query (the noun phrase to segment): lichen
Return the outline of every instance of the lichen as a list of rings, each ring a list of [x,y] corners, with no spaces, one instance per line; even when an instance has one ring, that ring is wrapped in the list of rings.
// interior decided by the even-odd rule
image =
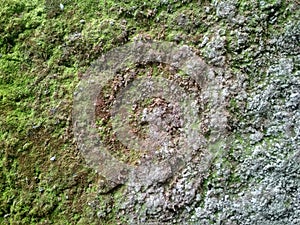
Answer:
[[[116,1],[48,0],[44,1],[2,0],[0,12],[0,200],[0,224],[100,224],[153,223],[187,224],[191,223],[212,224],[218,223],[233,224],[299,224],[299,141],[299,28],[299,2],[286,0],[258,1],[200,1],[186,0]],[[86,75],[87,68],[103,54],[119,46],[138,40],[147,41],[167,41],[182,45],[187,45],[212,68],[208,88],[197,87],[192,82],[181,86],[187,91],[196,91],[195,97],[202,96],[199,109],[201,120],[200,129],[204,137],[213,144],[202,150],[193,152],[191,161],[180,166],[180,170],[175,174],[162,171],[161,176],[166,176],[159,182],[159,171],[151,171],[157,182],[146,186],[125,184],[103,191],[103,177],[88,167],[75,142],[72,127],[73,94],[77,85]],[[119,71],[124,77],[133,72],[150,73],[157,77],[164,76],[173,79],[169,74],[169,68],[153,64],[132,67],[125,71]],[[115,147],[116,155],[126,162],[135,163],[142,157],[138,154],[123,155],[123,149]],[[98,125],[104,128],[98,132],[109,145],[111,137],[106,121],[100,118]],[[207,150],[218,152],[205,169],[201,166],[201,157]],[[217,96],[218,104],[207,101],[202,90],[215,90],[222,98]],[[213,132],[227,118],[223,136]],[[131,112],[138,117],[132,124],[139,131],[143,132],[136,122],[141,112],[138,110]],[[152,101],[146,101],[138,107],[143,108],[151,106]],[[225,110],[218,114],[217,104],[223,105]],[[189,78],[181,76],[178,81],[183,83]]]

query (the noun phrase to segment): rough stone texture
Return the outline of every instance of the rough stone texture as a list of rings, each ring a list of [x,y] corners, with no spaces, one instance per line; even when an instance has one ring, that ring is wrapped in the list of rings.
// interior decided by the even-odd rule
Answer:
[[[0,12],[0,186],[0,224],[271,224],[300,224],[300,166],[299,141],[300,131],[300,90],[299,53],[300,13],[298,0],[214,0],[210,1],[186,0],[67,1],[53,0],[42,1],[4,0]],[[120,119],[116,116],[116,127],[112,122],[114,104],[123,99],[120,89],[128,84],[135,86],[134,82],[139,78],[159,77],[167,78],[181,87],[184,91],[176,92],[167,83],[160,83],[162,90],[169,89],[168,95],[173,101],[160,97],[133,104],[130,100],[137,96],[134,91],[127,99],[130,112]],[[112,66],[116,74],[109,73],[99,79],[106,85],[101,94],[79,98],[82,108],[71,107],[80,93],[87,93],[92,89],[76,89],[76,85],[91,75]],[[158,47],[160,42],[167,43],[143,59],[142,45],[152,44]],[[187,101],[192,110],[182,111],[177,103],[183,97],[193,97]],[[96,66],[106,59],[100,56],[109,52],[111,61],[101,67]],[[76,120],[71,114],[77,110],[83,121]],[[93,127],[97,131],[91,136],[84,129]],[[88,122],[85,113],[100,120]],[[152,85],[142,81],[142,92]],[[125,136],[122,143],[116,136],[117,131]],[[86,105],[86,97],[93,97],[90,105]],[[140,142],[146,135],[150,133],[148,141]],[[91,82],[94,88],[99,91],[99,84]],[[105,153],[100,147],[103,142],[107,148]],[[131,120],[126,125],[123,121],[130,116]],[[179,52],[171,51],[176,46],[180,48]],[[167,61],[169,54],[176,61]],[[84,160],[89,153],[91,161]],[[197,72],[190,77],[188,71]],[[74,132],[75,127],[80,128],[78,133]],[[133,139],[134,134],[142,138]],[[134,57],[127,57],[134,51]],[[179,143],[180,138],[187,140]],[[95,142],[88,142],[94,137]]]
[[[117,216],[132,223],[167,224],[285,224],[300,224],[300,169],[299,162],[300,114],[299,105],[300,101],[299,42],[300,28],[296,13],[291,12],[299,7],[296,3],[279,1],[265,2],[214,1],[211,5],[207,5],[205,11],[210,14],[206,19],[206,24],[212,24],[201,40],[198,47],[208,64],[214,67],[213,79],[217,81],[229,114],[226,131],[222,137],[223,141],[207,148],[207,151],[215,151],[214,157],[205,162],[201,154],[205,154],[205,151],[195,151],[190,161],[177,173],[170,177],[164,177],[164,173],[152,171],[157,177],[146,185],[139,187],[137,179],[134,185],[125,185],[122,197],[115,198],[115,204],[120,206],[117,210]],[[202,125],[209,123],[213,128],[224,118],[209,110],[208,121],[203,118]],[[185,14],[179,14],[175,22],[180,26],[188,26],[189,20]],[[205,92],[201,97],[205,100]]]

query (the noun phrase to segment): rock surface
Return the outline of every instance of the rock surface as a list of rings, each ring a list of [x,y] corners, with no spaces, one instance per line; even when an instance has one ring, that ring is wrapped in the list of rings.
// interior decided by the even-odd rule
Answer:
[[[184,0],[72,1],[47,0],[43,1],[3,0],[0,15],[0,224],[226,224],[300,225],[300,42],[300,6],[297,0],[222,0],[202,1]],[[135,85],[134,79],[163,77],[175,83],[185,92],[172,92],[174,96],[191,97],[188,102],[191,111],[187,120],[185,111],[181,111],[180,104],[175,104],[159,96],[132,104],[126,118],[119,124],[124,134],[134,134],[141,140],[149,138],[138,150],[125,144],[131,142],[120,141],[113,122],[113,107],[119,102],[118,93],[121,89]],[[108,84],[102,89],[92,107],[81,111],[84,117],[88,110],[96,117],[95,123],[73,121],[72,114],[76,109],[73,104],[80,92],[89,90],[76,88],[79,82],[108,67],[96,67],[106,53],[110,53],[114,60],[112,64],[116,73],[113,78],[103,77]],[[121,68],[119,62],[128,62],[130,49],[118,53],[122,46],[132,43],[157,43],[162,42],[172,43],[184,50],[169,57],[149,51],[151,62],[138,53],[133,57],[136,63]],[[105,143],[110,154],[102,154],[103,158],[111,154],[115,160],[113,165],[108,161],[100,163],[97,157],[87,162],[84,154],[89,152],[89,146],[77,139],[77,133],[83,139],[90,136],[74,132],[74,127],[85,128],[90,126],[96,129],[96,143],[90,143],[94,148],[93,157],[100,153],[99,143]],[[192,76],[188,72],[205,71],[205,78]],[[164,63],[162,59],[178,59],[185,56],[183,62]],[[204,63],[195,63],[195,57],[200,58]],[[99,170],[95,171],[91,164],[98,166]],[[79,148],[87,148],[85,153]]]

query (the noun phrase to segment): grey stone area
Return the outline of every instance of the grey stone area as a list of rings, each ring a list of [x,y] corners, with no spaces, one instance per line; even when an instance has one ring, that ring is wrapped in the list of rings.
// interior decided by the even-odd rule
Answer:
[[[221,120],[225,120],[227,126],[222,135],[206,136],[207,139],[215,139],[193,152],[189,161],[183,165],[181,170],[174,173],[166,171],[148,171],[155,177],[150,182],[139,185],[138,178],[132,183],[126,183],[111,197],[101,195],[102,201],[108,201],[105,205],[95,202],[95,210],[99,218],[106,217],[113,209],[116,216],[130,224],[262,224],[267,225],[300,224],[300,109],[299,34],[300,36],[299,7],[298,2],[288,1],[215,1],[206,7],[204,13],[210,14],[203,20],[210,26],[195,47],[200,50],[200,54],[212,69],[212,78],[217,84],[211,88],[218,88],[223,97],[220,104],[227,108],[218,115],[218,109],[207,102],[207,109],[202,111],[200,127],[215,128]],[[181,26],[189,23],[188,17],[184,15],[173,21]],[[202,89],[201,100],[205,99],[206,93]],[[172,165],[164,169],[172,171]],[[211,157],[205,157],[206,153]],[[113,204],[113,208],[108,207]]]

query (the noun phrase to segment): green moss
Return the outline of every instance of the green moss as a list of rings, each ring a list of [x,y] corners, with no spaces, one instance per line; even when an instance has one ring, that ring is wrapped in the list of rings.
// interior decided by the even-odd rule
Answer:
[[[97,218],[94,210],[87,204],[98,197],[90,194],[95,192],[89,186],[96,183],[97,177],[85,164],[84,159],[78,154],[77,147],[73,142],[71,117],[73,92],[81,76],[94,60],[107,51],[137,38],[174,41],[197,46],[202,40],[204,33],[211,34],[211,26],[216,20],[204,13],[205,7],[210,2],[188,1],[162,1],[158,0],[144,1],[133,0],[119,1],[107,0],[103,1],[63,0],[30,1],[20,0],[2,0],[0,11],[0,178],[0,224],[102,224],[115,224],[119,222],[115,217],[119,206],[115,206],[108,218],[102,220]],[[285,11],[285,2],[277,6],[274,1],[268,1],[268,7],[277,7],[279,15],[278,23],[264,28],[274,31],[282,32],[284,23],[291,15],[291,9]],[[238,69],[247,68],[254,57],[251,52],[245,51],[232,59],[232,66]],[[258,6],[241,0],[237,7],[240,14],[249,15]],[[257,33],[257,26],[261,25],[259,19],[253,17],[247,25],[252,33]],[[139,158],[137,151],[131,151],[125,157],[122,151],[120,157],[133,162]],[[239,114],[237,101],[232,99],[229,106],[232,112]],[[122,196],[122,189],[113,194],[116,203]],[[115,204],[107,200],[99,198],[100,205]],[[153,65],[153,76],[160,76],[161,72]],[[249,45],[255,46],[255,36],[250,36]],[[217,143],[210,149],[216,151],[221,146]],[[107,128],[104,124],[103,136],[108,134]],[[184,23],[179,22],[183,14],[186,19]],[[237,40],[230,36],[229,43],[233,43]],[[250,84],[255,85],[257,80],[253,77]],[[230,179],[234,182],[238,178],[233,175]],[[49,159],[56,155],[55,162]],[[230,54],[235,50],[228,48]],[[62,3],[65,9],[59,8]],[[151,100],[144,105],[151,104]]]

